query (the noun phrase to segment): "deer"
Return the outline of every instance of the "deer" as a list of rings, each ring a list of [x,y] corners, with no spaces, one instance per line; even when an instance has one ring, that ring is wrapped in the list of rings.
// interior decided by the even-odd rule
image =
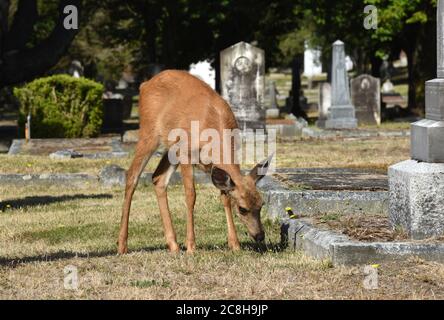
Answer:
[[[166,70],[140,85],[139,112],[140,130],[134,158],[126,174],[126,183],[118,243],[118,254],[127,254],[128,224],[132,198],[142,172],[152,156],[159,148],[169,150],[176,141],[170,141],[168,134],[177,127],[189,132],[191,121],[198,121],[202,130],[210,128],[222,134],[224,129],[237,129],[238,125],[230,106],[219,94],[203,81],[185,71],[173,70]],[[256,165],[249,173],[244,175],[236,161],[222,161],[218,163],[210,163],[199,160],[196,165],[187,160],[172,164],[167,152],[165,152],[153,174],[152,179],[162,222],[166,243],[170,252],[175,253],[180,252],[171,218],[167,196],[167,186],[172,175],[179,166],[180,168],[187,206],[186,247],[187,253],[194,253],[196,249],[193,213],[196,200],[196,192],[194,182],[194,167],[200,169],[210,175],[212,183],[220,190],[220,198],[224,208],[228,230],[228,246],[233,252],[241,249],[233,220],[232,203],[236,205],[238,218],[245,226],[250,236],[257,242],[264,242],[265,234],[261,219],[262,197],[255,185],[266,175],[272,156]],[[221,153],[235,150],[231,138],[230,143],[221,143]],[[193,148],[202,149],[202,143],[196,143]],[[198,150],[192,150],[193,142],[188,148],[189,154]]]

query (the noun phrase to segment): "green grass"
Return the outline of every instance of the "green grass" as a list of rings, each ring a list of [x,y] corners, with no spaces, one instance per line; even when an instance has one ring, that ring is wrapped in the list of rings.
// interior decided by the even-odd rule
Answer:
[[[394,91],[398,93],[402,96],[407,99],[408,97],[408,84],[402,84],[398,85],[394,85]]]

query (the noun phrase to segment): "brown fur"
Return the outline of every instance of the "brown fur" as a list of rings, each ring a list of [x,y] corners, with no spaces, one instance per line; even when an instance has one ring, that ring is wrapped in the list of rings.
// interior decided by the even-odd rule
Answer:
[[[127,252],[128,223],[132,196],[136,187],[141,173],[152,155],[161,145],[169,149],[174,142],[168,141],[168,135],[171,130],[180,128],[190,132],[191,121],[199,121],[201,131],[208,128],[216,129],[220,133],[225,129],[237,129],[237,123],[229,105],[213,90],[202,81],[186,72],[173,70],[169,70],[161,73],[141,85],[139,106],[140,124],[139,138],[134,159],[127,173],[127,178],[124,203],[118,245],[118,252],[122,254]],[[232,217],[231,206],[231,198],[234,198],[238,205],[249,210],[248,214],[243,214],[241,218],[252,236],[263,235],[263,230],[260,221],[260,209],[262,205],[262,199],[255,186],[256,179],[250,175],[242,176],[239,165],[233,164],[221,164],[216,166],[225,171],[234,183],[234,189],[229,191],[222,191],[221,197],[227,217],[229,246],[233,249],[239,249],[240,247]],[[169,211],[166,191],[169,177],[177,166],[171,166],[166,153],[153,175],[153,181],[163,224],[167,243],[171,251],[175,253],[179,250]],[[195,249],[193,214],[195,199],[195,191],[193,177],[193,166],[185,164],[180,164],[185,190],[188,214],[187,225],[187,251],[192,253]],[[213,165],[199,166],[206,171],[211,172]],[[233,150],[233,144],[229,146]]]

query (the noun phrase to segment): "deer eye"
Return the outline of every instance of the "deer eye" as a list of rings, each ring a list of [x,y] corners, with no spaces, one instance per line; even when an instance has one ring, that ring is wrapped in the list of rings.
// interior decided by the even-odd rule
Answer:
[[[239,207],[239,213],[243,215],[247,214],[248,212],[248,210],[242,207]]]

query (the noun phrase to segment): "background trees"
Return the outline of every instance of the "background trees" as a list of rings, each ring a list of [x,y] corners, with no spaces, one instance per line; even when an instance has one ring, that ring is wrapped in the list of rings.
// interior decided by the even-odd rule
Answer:
[[[367,0],[363,1],[323,0],[314,1],[310,0],[223,0],[219,1],[189,0],[170,1],[166,0],[107,0],[101,1],[78,0],[0,0],[0,88],[29,81],[56,68],[64,68],[74,59],[82,60],[88,77],[118,78],[123,70],[129,66],[142,77],[148,75],[155,64],[168,68],[186,69],[192,63],[206,59],[211,60],[218,72],[219,51],[239,41],[252,42],[266,50],[267,67],[291,67],[303,53],[305,43],[322,50],[322,61],[325,72],[330,69],[331,45],[337,38],[344,41],[358,73],[366,72],[378,76],[383,58],[394,59],[403,50],[407,55],[409,63],[409,105],[411,109],[421,104],[423,99],[424,81],[434,77],[436,61],[435,27],[436,21],[436,0]],[[68,4],[75,4],[80,10],[81,30],[65,30],[62,25],[63,18],[61,8]],[[377,30],[367,30],[362,26],[365,16],[364,7],[370,3],[378,8],[379,21]]]
[[[31,80],[40,75],[55,65],[66,51],[77,33],[74,29],[66,30],[63,25],[64,16],[63,9],[68,4],[76,5],[80,11],[83,7],[83,1],[76,0],[47,1],[43,4],[35,0],[24,0],[16,1],[0,0],[0,6],[1,10],[0,17],[0,88],[9,85]]]

